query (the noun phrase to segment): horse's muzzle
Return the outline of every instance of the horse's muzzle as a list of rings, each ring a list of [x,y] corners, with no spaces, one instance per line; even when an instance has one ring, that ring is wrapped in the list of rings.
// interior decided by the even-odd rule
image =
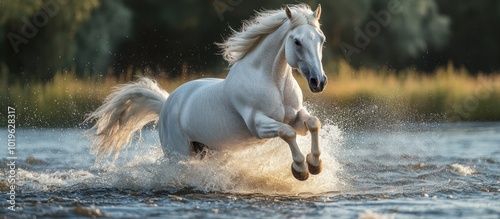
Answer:
[[[327,82],[327,77],[324,75],[322,75],[320,80],[318,77],[310,77],[308,81],[309,86],[310,90],[314,93],[322,92],[326,86]]]

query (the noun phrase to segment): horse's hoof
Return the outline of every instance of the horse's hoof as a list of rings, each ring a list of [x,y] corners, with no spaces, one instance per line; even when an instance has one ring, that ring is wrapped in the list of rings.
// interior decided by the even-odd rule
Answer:
[[[293,164],[293,162],[291,167],[293,176],[298,180],[303,181],[307,180],[309,176],[309,172],[307,172],[307,170],[303,172],[299,172],[294,169]]]
[[[322,170],[322,160],[320,159],[318,159],[317,165],[310,162],[310,156],[312,156],[312,154],[308,154],[306,158],[306,160],[308,165],[308,169],[311,174],[315,175],[319,174]]]

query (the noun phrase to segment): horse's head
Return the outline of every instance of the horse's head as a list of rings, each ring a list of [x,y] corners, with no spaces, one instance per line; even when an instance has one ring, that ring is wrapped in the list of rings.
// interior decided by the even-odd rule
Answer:
[[[303,77],[307,79],[311,91],[315,93],[323,91],[327,83],[327,78],[323,70],[322,63],[321,64],[323,43],[325,42],[325,37],[322,31],[320,30],[318,21],[321,14],[321,5],[318,5],[318,7],[310,17],[306,17],[302,14],[294,14],[292,10],[287,6],[285,11],[288,18],[292,23],[292,28],[289,32],[285,40],[285,48],[286,60],[290,66],[299,70]],[[297,19],[307,19],[313,21],[297,26],[293,26],[294,20]]]

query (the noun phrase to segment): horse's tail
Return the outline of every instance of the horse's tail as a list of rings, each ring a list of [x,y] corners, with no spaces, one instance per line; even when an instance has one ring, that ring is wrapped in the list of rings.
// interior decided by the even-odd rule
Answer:
[[[112,153],[116,156],[121,148],[129,143],[135,132],[139,131],[147,124],[153,121],[158,121],[161,109],[169,94],[158,86],[157,81],[144,77],[135,82],[117,86],[113,92],[106,98],[102,106],[92,113],[87,116],[86,122],[96,120],[95,125],[89,130],[96,130],[96,132],[92,137],[92,150],[96,152],[98,159],[104,155]]]

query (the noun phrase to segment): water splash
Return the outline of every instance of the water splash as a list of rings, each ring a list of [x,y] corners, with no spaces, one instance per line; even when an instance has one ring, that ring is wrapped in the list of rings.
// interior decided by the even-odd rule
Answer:
[[[451,169],[459,173],[460,174],[465,176],[477,173],[476,169],[473,167],[468,166],[455,163],[453,164],[451,164],[450,167]]]
[[[387,215],[375,213],[373,211],[369,210],[365,210],[365,212],[364,213],[359,215],[358,219],[394,219],[395,217],[395,215]]]
[[[341,190],[343,183],[339,176],[342,169],[335,156],[339,146],[342,142],[342,132],[335,125],[325,125],[320,133],[320,139],[324,169],[319,175],[311,175],[307,181],[298,181],[292,176],[290,168],[292,160],[288,145],[279,139],[275,139],[265,144],[234,152],[216,152],[210,151],[203,159],[195,158],[188,160],[180,160],[173,156],[164,157],[159,144],[145,152],[141,150],[130,159],[126,160],[121,159],[114,162],[107,161],[95,165],[89,169],[73,170],[75,169],[48,171],[40,173],[20,169],[19,174],[22,188],[31,191],[50,190],[56,188],[91,188],[108,187],[143,190],[169,190],[176,191],[188,188],[204,192],[245,193],[278,194],[294,195],[299,194],[316,194]],[[299,136],[297,140],[301,150],[305,154],[310,153],[310,136]]]

